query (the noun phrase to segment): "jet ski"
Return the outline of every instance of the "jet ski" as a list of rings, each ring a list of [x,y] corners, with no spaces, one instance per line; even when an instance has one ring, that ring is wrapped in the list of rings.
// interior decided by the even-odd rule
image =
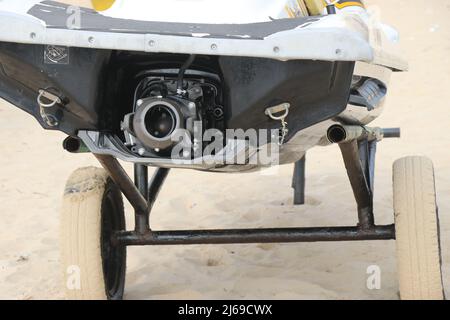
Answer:
[[[1,0],[0,5],[0,97],[33,116],[44,129],[61,131],[67,135],[62,146],[71,153],[93,153],[104,169],[82,168],[71,175],[65,188],[61,224],[61,249],[67,297],[81,299],[122,299],[124,294],[127,246],[338,241],[397,240],[400,293],[403,299],[443,299],[437,214],[432,163],[425,157],[407,157],[394,163],[394,224],[380,226],[375,223],[373,204],[376,146],[382,139],[400,137],[400,129],[368,126],[382,113],[392,73],[407,71],[408,65],[400,52],[399,35],[395,29],[383,23],[359,0],[324,1],[320,0],[146,0],[94,0],[84,7],[57,1],[25,0]],[[228,173],[249,172],[275,166],[295,163],[293,182],[296,204],[304,203],[305,155],[312,147],[339,144],[357,205],[358,225],[350,227],[154,231],[150,226],[150,213],[162,186],[172,168]],[[126,229],[122,195],[126,197],[134,209],[135,225],[133,230]],[[134,163],[134,178],[129,176],[118,160]],[[148,167],[156,167],[153,178],[149,179]]]
[[[407,64],[398,52],[398,36],[389,28],[371,18],[361,5],[345,6],[346,0],[336,4],[331,14],[309,15],[307,5],[301,1],[147,1],[138,5],[132,1],[117,1],[106,11],[77,7],[53,1],[1,1],[0,6],[0,96],[34,116],[45,129],[62,131],[71,137],[65,146],[83,145],[96,154],[107,154],[128,162],[169,168],[174,167],[226,172],[247,171],[275,164],[260,156],[261,148],[271,143],[280,144],[277,164],[292,163],[302,158],[307,149],[326,143],[328,129],[335,124],[355,126],[368,124],[380,114],[386,96],[391,72],[406,70]],[[204,141],[211,136],[221,141],[212,146]],[[229,136],[225,133],[242,129],[245,134]],[[179,6],[176,14],[167,8]],[[267,130],[267,135],[260,135],[258,130]],[[208,146],[214,152],[205,153]]]

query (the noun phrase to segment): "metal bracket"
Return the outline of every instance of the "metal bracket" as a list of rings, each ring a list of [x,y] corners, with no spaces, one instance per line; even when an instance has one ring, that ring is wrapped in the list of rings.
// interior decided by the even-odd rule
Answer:
[[[283,145],[287,135],[289,132],[289,128],[288,130],[286,119],[289,114],[289,110],[291,105],[288,103],[283,103],[266,109],[265,112],[266,115],[273,120],[282,122],[281,123],[281,136],[278,143],[280,146]],[[283,113],[280,115],[276,116],[277,113]]]
[[[39,94],[37,98],[37,102],[39,106],[40,110],[40,114],[42,118],[48,126],[53,127],[55,127],[59,125],[59,121],[55,115],[51,114],[46,111],[54,107],[59,104],[60,106],[62,103],[62,99],[56,95],[50,92],[45,89],[40,89]],[[51,102],[47,103],[43,102],[43,98],[44,98],[50,101]]]

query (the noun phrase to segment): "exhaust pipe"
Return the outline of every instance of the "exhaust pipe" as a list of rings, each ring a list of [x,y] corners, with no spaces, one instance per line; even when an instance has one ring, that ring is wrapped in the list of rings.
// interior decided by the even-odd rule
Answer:
[[[175,131],[182,128],[183,118],[184,118],[176,101],[166,99],[152,98],[143,101],[143,102],[134,115],[133,124],[133,129],[138,139],[146,146],[152,149],[165,150],[173,146],[177,142],[172,140],[172,136]]]
[[[387,129],[366,127],[362,126],[345,126],[337,124],[330,127],[327,131],[327,138],[329,142],[334,143],[343,143],[355,140],[363,139],[376,140],[381,140],[384,138],[400,138],[400,128],[391,128]]]
[[[364,132],[364,128],[360,126],[344,126],[337,124],[330,127],[327,132],[327,136],[328,140],[332,143],[342,143],[358,139],[362,136]]]
[[[74,137],[68,136],[63,142],[63,149],[70,153],[89,153],[90,151],[88,148],[81,139]]]

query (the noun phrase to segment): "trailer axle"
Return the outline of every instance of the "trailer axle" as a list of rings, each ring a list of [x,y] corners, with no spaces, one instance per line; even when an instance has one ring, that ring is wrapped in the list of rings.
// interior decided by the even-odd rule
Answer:
[[[165,245],[186,245],[209,244],[238,244],[261,243],[279,243],[312,242],[349,241],[382,240],[391,240],[395,239],[395,230],[394,225],[388,225],[386,226],[375,226],[369,229],[364,229],[357,227],[334,227],[312,228],[287,228],[265,229],[241,229],[219,230],[196,230],[174,231],[150,231],[144,234],[136,232],[117,232],[113,239],[113,243],[126,246]]]

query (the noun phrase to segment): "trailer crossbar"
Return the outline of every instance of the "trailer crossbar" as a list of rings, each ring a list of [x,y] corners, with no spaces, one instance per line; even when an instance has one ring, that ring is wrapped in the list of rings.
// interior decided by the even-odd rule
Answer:
[[[135,231],[125,232],[119,232],[114,235],[113,243],[120,245],[129,246],[162,245],[188,245],[211,244],[239,244],[262,243],[289,243],[312,242],[349,241],[384,240],[395,240],[395,229],[394,225],[387,225],[385,226],[375,226],[369,229],[365,229],[358,227],[325,227],[303,228],[249,229],[209,230],[159,231],[150,231],[142,234]]]

